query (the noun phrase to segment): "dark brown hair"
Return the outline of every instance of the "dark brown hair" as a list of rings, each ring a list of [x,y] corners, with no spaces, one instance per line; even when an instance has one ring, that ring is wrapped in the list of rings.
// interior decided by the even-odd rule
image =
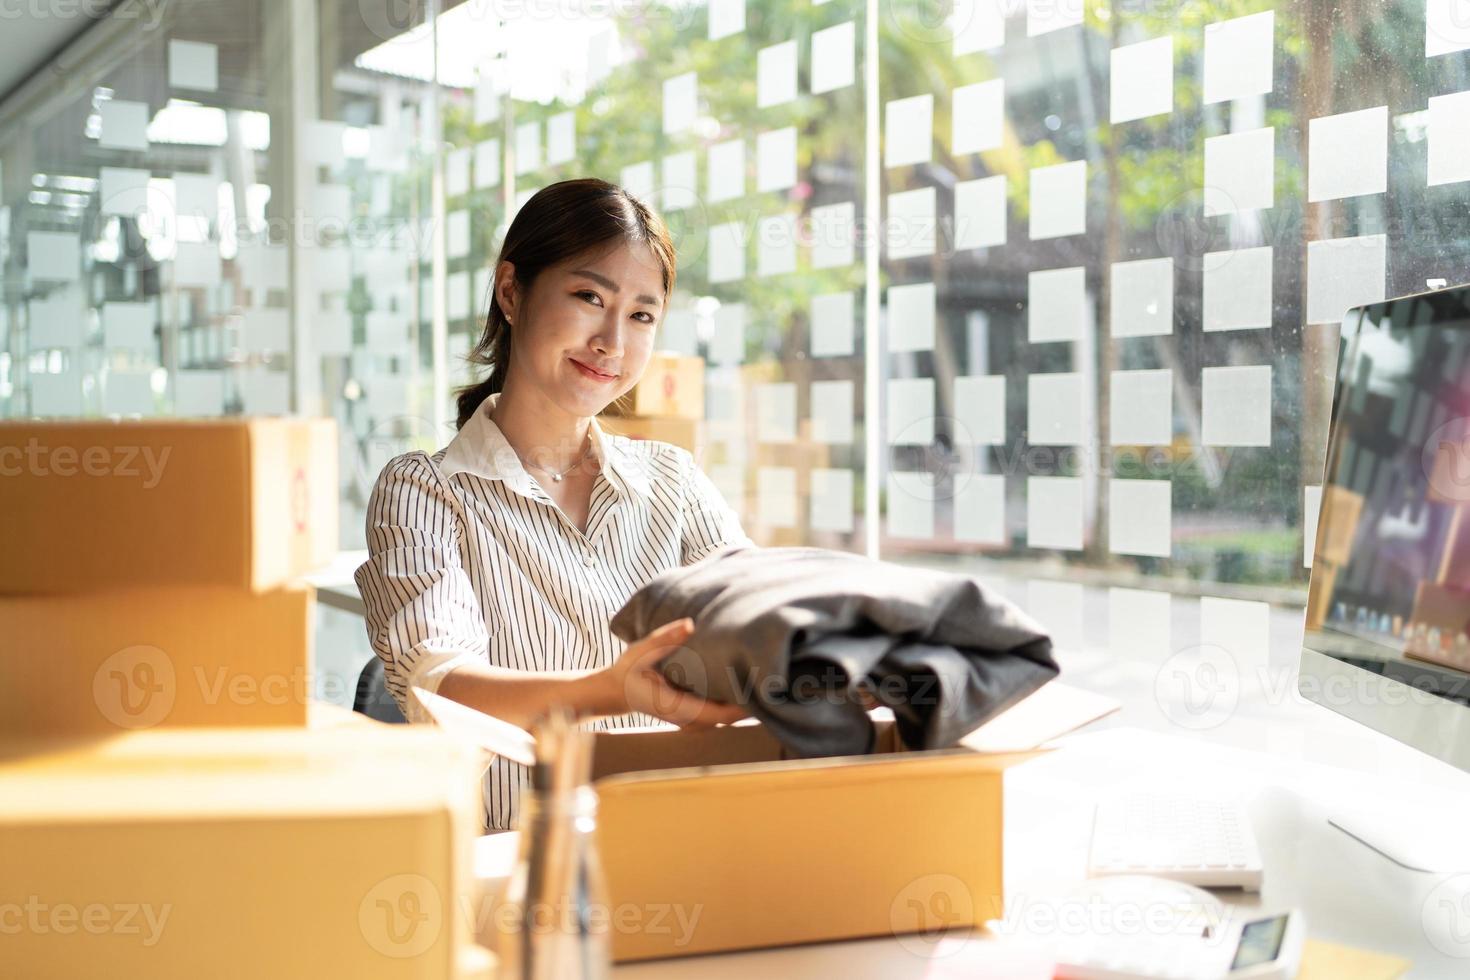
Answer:
[[[557,182],[541,189],[520,208],[506,234],[497,262],[511,262],[517,283],[525,291],[545,268],[616,241],[647,244],[662,268],[665,297],[669,296],[674,286],[676,260],[674,247],[663,221],[645,204],[618,186],[593,177]],[[491,366],[490,377],[457,390],[458,427],[463,427],[486,397],[502,391],[510,361],[513,333],[498,302],[495,279],[492,275],[490,305],[481,337],[466,357],[468,363]]]

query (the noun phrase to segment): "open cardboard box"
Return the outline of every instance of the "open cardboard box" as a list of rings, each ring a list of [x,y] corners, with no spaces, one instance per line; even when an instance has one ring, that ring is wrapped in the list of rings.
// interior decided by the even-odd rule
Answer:
[[[607,919],[616,961],[644,960],[770,946],[928,931],[982,923],[1003,910],[1003,772],[1045,751],[1044,743],[1117,709],[1117,701],[1052,682],[949,749],[911,752],[900,744],[889,711],[874,712],[880,747],[872,755],[804,760],[786,759],[779,743],[755,722],[705,730],[642,729],[599,732],[595,740],[594,780],[599,799],[597,838],[611,905]],[[515,862],[516,834],[481,837],[475,866],[487,894],[497,897]],[[511,916],[493,915],[481,918],[478,940],[494,949]]]

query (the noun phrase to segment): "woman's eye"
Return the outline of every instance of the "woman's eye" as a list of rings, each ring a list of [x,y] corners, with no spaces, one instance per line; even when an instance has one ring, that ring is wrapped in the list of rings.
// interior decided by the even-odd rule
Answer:
[[[596,305],[601,305],[600,298],[597,294],[589,290],[578,291],[576,295]]]
[[[634,314],[635,318],[641,318],[641,322],[648,324],[652,324],[655,322],[653,316],[646,312],[639,312]]]

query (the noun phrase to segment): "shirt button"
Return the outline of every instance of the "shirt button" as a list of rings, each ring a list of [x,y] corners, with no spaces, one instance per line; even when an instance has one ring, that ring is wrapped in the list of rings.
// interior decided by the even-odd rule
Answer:
[[[596,556],[590,552],[589,552],[584,555],[584,565],[589,568],[594,567],[597,562]]]

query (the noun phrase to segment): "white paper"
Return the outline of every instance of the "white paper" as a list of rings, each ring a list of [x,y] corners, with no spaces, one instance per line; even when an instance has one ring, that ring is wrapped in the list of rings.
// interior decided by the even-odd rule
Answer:
[[[1002,78],[958,87],[953,90],[951,144],[954,155],[970,154],[1000,147],[1003,139],[1005,113],[1004,84]]]
[[[1163,664],[1175,652],[1172,647],[1171,610],[1171,596],[1168,592],[1113,587],[1109,591],[1109,652],[1114,658]]]
[[[576,150],[575,123],[575,112],[565,111],[550,117],[547,122],[547,138],[546,161],[550,166],[569,162],[574,159]]]
[[[1109,549],[1111,553],[1142,556],[1169,557],[1171,550],[1172,483],[1167,480],[1141,480],[1112,478],[1109,492]]]
[[[663,85],[663,130],[665,134],[676,134],[684,132],[692,126],[697,113],[697,74],[693,71],[666,79]]]
[[[1027,35],[1032,37],[1073,26],[1080,25],[1083,21],[1083,0],[1026,0],[1027,14]]]
[[[930,445],[934,440],[935,388],[933,378],[890,380],[887,384],[887,441],[889,445]]]
[[[890,353],[929,350],[934,348],[935,328],[935,285],[931,282],[893,286],[889,288],[887,298],[888,303],[887,318],[888,349]]]
[[[745,31],[745,0],[709,0],[707,17],[708,39],[713,40]]]
[[[1084,625],[1084,605],[1086,596],[1084,586],[1079,583],[1032,579],[1027,582],[1026,611],[1051,634],[1053,645],[1058,650],[1079,651],[1087,647]]]
[[[1026,541],[1028,547],[1062,550],[1080,551],[1083,547],[1084,526],[1083,501],[1083,479],[1075,477],[1033,477],[1027,479],[1027,514]]]
[[[962,250],[1004,245],[1007,239],[1006,178],[1003,174],[990,177],[958,182],[955,186],[954,219],[954,248]]]
[[[1078,446],[1087,444],[1089,440],[1085,422],[1084,375],[1074,372],[1032,374],[1028,376],[1028,442],[1033,445],[1063,445]]]
[[[108,302],[103,304],[102,317],[105,346],[109,349],[125,349],[152,353],[157,350],[157,339],[154,334],[155,308],[151,301],[137,302]]]
[[[712,203],[741,198],[745,193],[745,173],[744,140],[738,138],[710,145],[708,150],[707,173],[707,200]]]
[[[100,123],[98,144],[101,148],[146,151],[149,146],[147,131],[149,120],[148,105],[142,102],[108,99],[99,103],[98,110]]]
[[[745,277],[745,229],[738,221],[711,226],[709,233],[708,277],[711,283],[730,282]]]
[[[1273,308],[1272,292],[1273,270],[1273,250],[1270,245],[1254,248],[1208,253],[1202,257],[1203,331],[1217,331],[1262,328],[1271,327]]]
[[[623,167],[620,174],[620,185],[631,195],[645,202],[652,202],[655,182],[653,161],[641,161]]]
[[[1311,119],[1309,125],[1308,200],[1314,202],[1386,192],[1387,182],[1388,111],[1385,105],[1358,111]]]
[[[1005,19],[1009,4],[1008,0],[954,0],[951,19],[952,41],[952,54],[959,55],[996,49],[1005,43]]]
[[[850,533],[854,530],[854,474],[852,470],[817,468],[811,471],[811,489],[809,497],[809,522],[813,530]]]
[[[987,474],[969,474],[955,477],[961,484],[956,493],[953,510],[955,540],[979,544],[1004,545],[1008,541],[1005,524],[1005,481],[1003,476]]]
[[[888,102],[885,111],[885,166],[892,167],[929,162],[932,157],[933,123],[933,97],[931,93]]]
[[[1006,399],[1006,379],[1004,375],[958,376],[954,382],[954,396],[955,414],[954,439],[959,445],[1004,445],[1007,440],[1005,405]]]
[[[797,523],[797,505],[798,491],[796,470],[788,467],[758,467],[756,472],[757,494],[757,509],[759,522],[768,527],[795,527]]]
[[[1205,25],[1203,84],[1203,103],[1210,104],[1272,93],[1273,87],[1274,30],[1274,11],[1269,11]]]
[[[502,178],[502,152],[500,139],[490,139],[477,144],[474,149],[474,185],[476,189],[485,189],[499,186]]]
[[[73,281],[79,278],[81,271],[81,248],[78,234],[71,232],[41,231],[27,231],[27,270],[32,280],[61,281]]]
[[[1087,166],[1085,160],[1047,166],[1030,170],[1030,238],[1043,239],[1084,233],[1086,229],[1086,198]]]
[[[134,217],[147,210],[149,195],[149,181],[151,176],[149,170],[105,167],[100,167],[100,205],[102,214]]]
[[[1208,446],[1271,446],[1271,397],[1272,369],[1269,365],[1204,368],[1202,372],[1202,442]]]
[[[445,196],[454,197],[467,193],[470,188],[470,168],[473,155],[473,148],[454,148],[446,152],[444,166]]]
[[[746,306],[742,303],[723,303],[713,314],[713,331],[710,338],[708,351],[711,362],[715,364],[738,364],[744,361],[745,344]]]
[[[168,49],[168,74],[170,87],[214,92],[218,90],[218,50],[215,44],[175,39],[170,39]]]
[[[848,356],[854,352],[854,332],[855,300],[852,292],[813,295],[811,302],[811,353],[813,357]]]
[[[837,204],[814,207],[810,211],[812,236],[811,257],[812,267],[817,269],[849,266],[854,262],[855,216],[855,205],[851,202],[842,202]]]
[[[1079,266],[1065,268],[1035,271],[1028,274],[1028,307],[1027,312],[1028,338],[1030,342],[1075,341],[1084,339],[1087,323],[1085,268]]]
[[[931,186],[917,189],[890,194],[888,200],[888,219],[885,224],[888,258],[894,260],[934,254],[936,229],[935,190]]]
[[[1205,185],[1203,189],[1205,215],[1211,216],[1272,207],[1274,203],[1274,128],[1265,128],[1205,139]]]
[[[757,58],[757,106],[762,109],[792,101],[797,95],[797,43],[791,40],[760,49]]]
[[[763,192],[783,190],[794,186],[797,180],[797,132],[794,126],[761,133],[757,136],[757,190]]]
[[[1239,665],[1264,665],[1268,662],[1270,642],[1270,605],[1265,602],[1205,596],[1200,599],[1201,644],[1222,648]]]
[[[151,387],[151,372],[109,370],[105,376],[102,388],[102,410],[104,415],[133,416],[151,416],[156,414],[154,397]]]
[[[1425,56],[1432,57],[1470,49],[1470,11],[1465,0],[1426,0],[1426,29]]]
[[[30,398],[30,414],[45,417],[63,417],[80,415],[82,410],[81,385],[77,371],[73,369],[59,374],[29,374]]]
[[[181,370],[173,373],[174,413],[186,417],[216,417],[224,412],[224,373],[217,370]]]
[[[514,171],[516,175],[523,175],[540,169],[542,165],[540,123],[536,120],[519,124],[515,127],[515,150]]]
[[[1386,285],[1387,240],[1385,235],[1365,236],[1309,242],[1307,246],[1307,323],[1340,323],[1347,310],[1361,305],[1384,301]]]
[[[810,90],[816,94],[837,90],[853,85],[855,81],[855,22],[849,21],[812,33]]]
[[[413,684],[412,693],[437,724],[456,739],[474,744],[493,754],[526,766],[533,766],[536,762],[534,736],[519,727]]]
[[[1303,567],[1310,569],[1312,567],[1319,522],[1322,492],[1322,485],[1308,485],[1303,487]]]
[[[757,227],[757,275],[762,276],[792,273],[796,268],[797,244],[796,215],[790,213],[760,218]]]
[[[1170,445],[1173,437],[1173,378],[1171,369],[1112,371],[1110,387],[1110,442],[1114,445],[1149,446]]]
[[[1173,43],[1171,35],[1114,48],[1111,53],[1110,99],[1110,120],[1115,124],[1171,112],[1173,108]]]
[[[847,445],[853,443],[854,415],[854,383],[847,380],[813,381],[810,388],[811,408],[811,440],[817,443]]]
[[[1111,335],[1115,338],[1166,335],[1173,332],[1173,261],[1170,257],[1114,263],[1111,270]]]
[[[891,471],[888,476],[887,513],[887,531],[889,536],[896,538],[927,539],[934,537],[934,505],[935,491],[931,474],[924,472]]]

